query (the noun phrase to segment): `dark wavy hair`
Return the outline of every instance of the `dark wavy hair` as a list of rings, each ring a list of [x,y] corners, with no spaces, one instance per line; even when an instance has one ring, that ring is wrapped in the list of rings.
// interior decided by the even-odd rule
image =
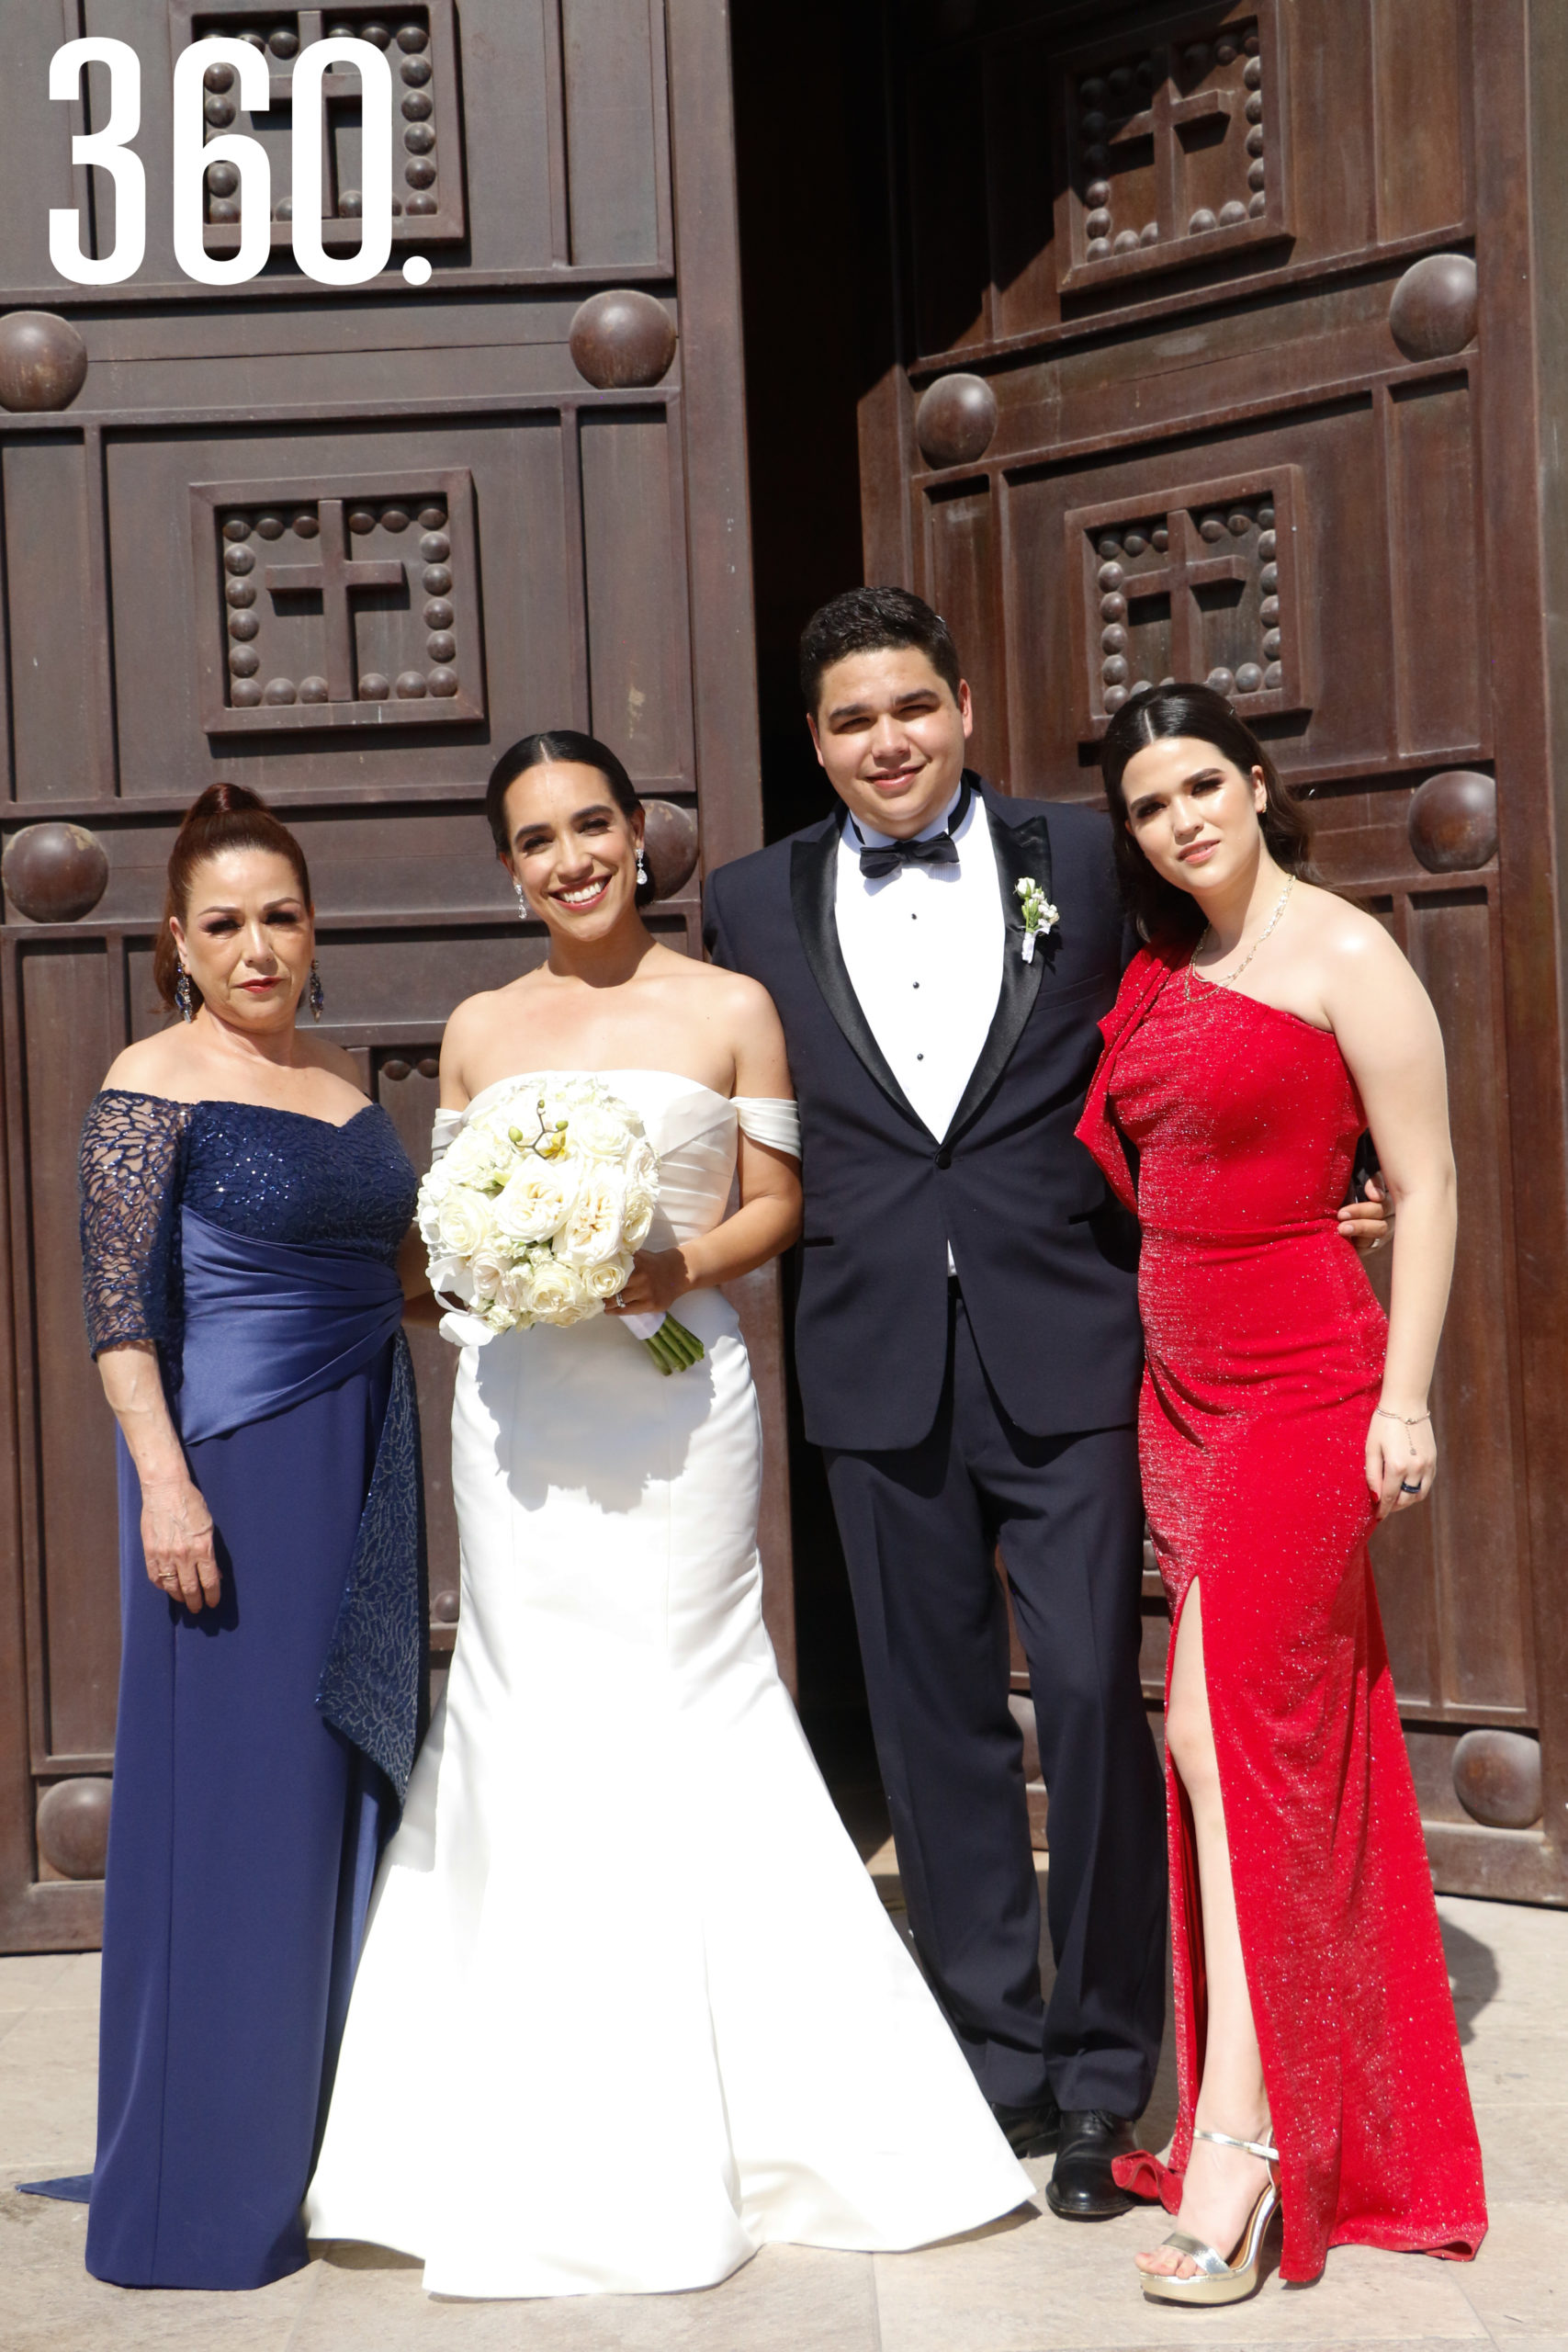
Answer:
[[[799,645],[799,682],[808,711],[817,711],[821,678],[827,667],[850,655],[908,647],[921,650],[956,699],[962,674],[957,650],[945,620],[919,597],[898,586],[872,584],[844,592],[818,610],[807,624]]]
[[[276,854],[290,864],[306,907],[314,911],[307,863],[299,841],[256,794],[243,786],[225,781],[206,787],[182,820],[168,863],[165,904],[153,951],[152,978],[163,1005],[174,1011],[180,957],[171,930],[172,918],[186,925],[193,880],[198,868],[210,858],[231,851],[258,851]],[[202,1001],[193,977],[191,986],[196,1004]]]
[[[1186,737],[1208,743],[1245,776],[1257,767],[1264,778],[1267,798],[1258,819],[1266,847],[1281,868],[1303,880],[1316,880],[1310,854],[1311,827],[1305,809],[1284,787],[1269,755],[1224,695],[1203,684],[1177,683],[1137,695],[1120,708],[1111,721],[1100,748],[1100,763],[1112,825],[1115,859],[1123,901],[1145,941],[1179,943],[1199,937],[1207,921],[1194,897],[1157,873],[1129,831],[1122,779],[1128,763],[1140,750],[1157,741]]]
[[[629,819],[644,806],[622,762],[606,745],[584,732],[568,728],[536,731],[513,744],[498,758],[491,773],[486,792],[486,815],[499,855],[508,860],[512,852],[505,808],[506,791],[518,777],[539,765],[566,763],[584,765],[600,772],[617,808]],[[652,880],[637,888],[636,903],[639,910],[658,896]]]

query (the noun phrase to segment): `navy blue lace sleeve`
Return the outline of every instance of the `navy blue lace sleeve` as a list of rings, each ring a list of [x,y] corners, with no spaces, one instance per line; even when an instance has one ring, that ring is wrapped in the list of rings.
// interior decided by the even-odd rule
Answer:
[[[96,1096],[84,1124],[79,1163],[85,1312],[93,1356],[107,1347],[138,1340],[170,1346],[178,1342],[179,1315],[175,1234],[181,1154],[193,1107],[159,1097],[110,1089]]]

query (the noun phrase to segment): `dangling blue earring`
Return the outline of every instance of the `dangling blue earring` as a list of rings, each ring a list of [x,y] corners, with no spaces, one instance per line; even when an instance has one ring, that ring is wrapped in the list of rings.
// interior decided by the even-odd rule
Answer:
[[[176,1006],[185,1023],[192,1023],[194,1015],[193,989],[188,973],[183,964],[179,967],[175,991]]]
[[[307,993],[313,1022],[320,1023],[325,1001],[324,991],[315,960],[312,958]]]

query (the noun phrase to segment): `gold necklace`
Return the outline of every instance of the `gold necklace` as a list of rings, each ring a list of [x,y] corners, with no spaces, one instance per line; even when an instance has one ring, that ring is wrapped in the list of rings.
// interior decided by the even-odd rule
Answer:
[[[1296,879],[1293,875],[1288,877],[1284,890],[1269,920],[1239,966],[1231,973],[1219,979],[1205,981],[1205,985],[1216,988],[1234,986],[1281,919]],[[1191,979],[1196,956],[1210,934],[1212,926],[1206,925],[1196,943],[1185,968],[1185,1001],[1191,1002]]]

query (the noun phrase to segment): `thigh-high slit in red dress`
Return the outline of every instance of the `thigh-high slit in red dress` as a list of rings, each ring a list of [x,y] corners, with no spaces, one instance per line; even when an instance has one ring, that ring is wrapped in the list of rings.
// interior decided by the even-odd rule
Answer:
[[[1366,1546],[1376,1513],[1364,1476],[1364,1445],[1382,1373],[1386,1324],[1353,1249],[1336,1229],[1364,1114],[1333,1034],[1189,972],[1185,964],[1145,949],[1132,965],[1103,1030],[1107,1045],[1077,1132],[1143,1225],[1140,1295],[1147,1351],[1139,1439],[1148,1519],[1174,1624],[1193,1578],[1201,1580],[1206,1677],[1245,1963],[1282,2175],[1284,2280],[1311,2280],[1336,2243],[1472,2256],[1486,2229],[1482,2168],[1420,1827]],[[1168,2167],[1142,2154],[1117,2163],[1122,2183],[1177,2210],[1203,2061],[1205,1997],[1197,1868],[1185,1795],[1168,1764],[1179,2118]]]

